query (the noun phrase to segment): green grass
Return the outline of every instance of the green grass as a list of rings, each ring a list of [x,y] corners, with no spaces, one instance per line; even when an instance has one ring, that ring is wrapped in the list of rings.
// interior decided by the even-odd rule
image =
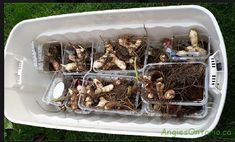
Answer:
[[[228,59],[229,77],[228,84],[227,97],[225,105],[220,121],[217,126],[215,130],[222,131],[226,130],[231,131],[231,135],[222,135],[218,136],[214,135],[209,135],[199,139],[200,140],[207,140],[211,139],[221,141],[235,141],[235,123],[234,119],[235,115],[235,104],[234,106],[235,98],[235,69],[231,69],[235,64],[235,4],[198,4],[210,10],[216,18],[218,22],[220,27],[225,41]],[[93,11],[111,9],[119,9],[139,7],[144,7],[161,6],[167,4],[161,3],[138,3],[134,4],[130,3],[126,4],[115,4],[117,3],[109,4],[56,4],[52,3],[48,4],[43,3],[41,4],[25,4],[4,4],[4,41],[6,42],[9,33],[16,24],[21,21],[27,19],[46,16],[62,14],[69,13],[75,13],[87,11]],[[36,127],[17,124],[13,124],[14,129],[9,129],[5,130],[7,133],[5,140],[32,140],[33,136],[40,133],[45,134],[48,140],[65,140],[72,141],[70,140],[103,141],[145,141],[170,140],[165,138],[146,137],[140,136],[134,136],[118,135],[104,134],[81,132],[68,131]],[[180,139],[175,139],[178,141],[183,141]]]

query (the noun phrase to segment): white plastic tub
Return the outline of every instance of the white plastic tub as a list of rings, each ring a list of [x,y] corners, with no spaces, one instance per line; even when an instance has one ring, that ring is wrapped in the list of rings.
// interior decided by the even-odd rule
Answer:
[[[115,134],[136,135],[163,137],[172,137],[173,135],[161,133],[165,130],[175,131],[180,132],[174,137],[189,138],[193,138],[202,137],[215,128],[220,118],[223,108],[225,102],[227,86],[227,60],[224,42],[219,26],[214,16],[206,9],[202,7],[193,5],[188,6],[179,6],[140,8],[117,10],[110,10],[104,11],[69,14],[26,20],[16,25],[11,32],[7,41],[5,49],[5,74],[4,83],[5,87],[4,102],[4,112],[6,117],[11,121],[17,123],[43,127],[81,131],[107,133]],[[216,61],[222,63],[222,69],[218,73],[211,69],[209,76],[212,71],[216,78],[216,86],[209,88],[209,99],[213,101],[208,105],[208,114],[202,119],[188,119],[184,121],[177,121],[173,118],[166,121],[162,120],[158,117],[138,117],[110,115],[98,115],[94,114],[82,115],[77,115],[61,112],[55,113],[44,111],[35,101],[40,100],[45,92],[53,74],[44,73],[35,69],[33,64],[31,51],[32,41],[45,42],[54,40],[65,41],[74,41],[77,39],[84,41],[90,40],[95,41],[100,41],[99,34],[107,38],[111,38],[118,35],[128,33],[139,35],[143,35],[145,31],[141,30],[144,24],[147,29],[150,40],[157,41],[163,37],[167,37],[176,34],[186,34],[190,28],[196,28],[199,32],[210,36],[211,42],[212,55],[217,50]],[[202,130],[203,133],[190,134],[188,133],[181,133],[181,131],[191,132],[193,130]]]

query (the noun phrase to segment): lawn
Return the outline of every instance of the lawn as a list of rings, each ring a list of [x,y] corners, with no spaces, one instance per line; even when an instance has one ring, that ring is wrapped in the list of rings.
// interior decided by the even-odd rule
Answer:
[[[220,120],[215,130],[220,132],[225,131],[230,131],[232,135],[209,135],[199,139],[204,141],[213,139],[213,141],[235,141],[235,119],[234,121],[235,113],[235,104],[234,106],[235,98],[235,78],[235,69],[231,69],[235,64],[235,4],[197,4],[209,9],[213,13],[217,20],[222,32],[225,41],[228,60],[229,75],[227,95],[225,106]],[[23,4],[17,3],[19,4],[4,4],[4,41],[6,41],[10,32],[15,25],[22,20],[53,15],[56,15],[68,13],[77,13],[87,11],[92,11],[112,9],[123,9],[127,8],[148,7],[170,5],[163,3],[135,3],[119,4],[115,3],[105,4],[56,4],[52,3],[48,4],[44,3],[38,4],[21,3]],[[88,141],[147,141],[168,140],[170,139],[162,138],[136,136],[116,135],[82,132],[78,132],[62,130],[51,129],[38,127],[29,126],[17,124],[13,124],[13,129],[6,129],[6,135],[5,140],[31,140],[34,138],[41,138],[45,137],[49,140],[53,140],[55,141],[62,140],[73,141],[71,140]],[[180,139],[174,139],[178,141],[183,141]]]

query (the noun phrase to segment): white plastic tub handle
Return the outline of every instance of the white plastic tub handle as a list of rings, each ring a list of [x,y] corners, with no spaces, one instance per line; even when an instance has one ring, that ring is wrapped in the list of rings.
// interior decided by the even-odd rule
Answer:
[[[209,90],[211,93],[212,94],[218,94],[216,95],[220,94],[220,85],[219,85],[221,81],[220,81],[218,72],[222,72],[224,71],[219,71],[217,65],[218,65],[218,61],[219,51],[218,49],[214,54],[209,57]]]
[[[6,53],[6,58],[4,59],[8,60],[9,63],[7,64],[5,64],[6,72],[5,77],[8,76],[6,77],[9,79],[5,80],[6,85],[5,83],[5,88],[13,89],[11,88],[20,89],[22,86],[22,71],[24,64],[24,62],[25,58],[21,56],[11,53]]]

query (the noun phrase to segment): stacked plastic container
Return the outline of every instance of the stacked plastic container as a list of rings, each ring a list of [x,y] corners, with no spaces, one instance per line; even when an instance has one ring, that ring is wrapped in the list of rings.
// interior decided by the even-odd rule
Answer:
[[[154,110],[154,105],[162,102],[156,101],[150,101],[143,96],[139,91],[135,97],[135,106],[138,111],[129,111],[109,110],[94,108],[89,108],[84,105],[84,101],[85,97],[81,94],[78,101],[78,107],[76,110],[72,110],[70,106],[68,105],[68,101],[64,101],[63,103],[53,103],[53,90],[57,82],[71,82],[65,88],[63,94],[64,96],[68,96],[68,88],[75,87],[75,84],[78,79],[82,81],[83,86],[89,79],[100,78],[104,80],[114,80],[118,78],[137,81],[135,77],[135,70],[98,70],[93,67],[95,53],[104,53],[104,42],[100,41],[100,42],[95,43],[95,41],[90,41],[84,44],[91,47],[90,54],[90,63],[88,64],[89,68],[87,71],[81,72],[66,72],[63,67],[60,71],[55,71],[53,79],[50,84],[42,99],[46,104],[61,108],[63,105],[66,107],[66,111],[73,112],[84,115],[91,113],[96,113],[127,115],[131,115],[140,117],[142,115],[153,117],[162,117],[163,114]],[[196,109],[197,111],[192,114],[185,114],[184,117],[187,118],[192,118],[199,119],[203,118],[207,115],[208,89],[208,67],[206,61],[210,54],[210,37],[199,33],[199,38],[204,39],[208,44],[207,46],[206,44],[207,52],[206,56],[200,57],[178,57],[176,61],[172,61],[166,62],[156,63],[149,61],[149,50],[152,48],[158,48],[162,45],[160,41],[154,41],[150,39],[146,38],[146,44],[147,48],[144,54],[145,56],[140,69],[138,69],[138,73],[142,75],[147,75],[149,71],[155,67],[163,66],[167,66],[175,64],[202,64],[205,68],[205,72],[204,87],[203,96],[202,100],[198,101],[183,101],[171,100],[169,104],[178,108],[183,108]],[[61,46],[61,64],[67,64],[66,58],[68,57],[68,53],[64,51],[68,49],[69,42],[59,41],[52,41],[44,43],[37,43],[37,41],[33,41],[33,59],[36,69],[47,72],[48,74],[48,70],[42,62],[44,59],[44,50],[51,44],[57,44]],[[173,35],[173,40],[176,44],[178,38],[180,39],[187,38],[189,35]],[[140,83],[140,88],[143,89],[144,85]],[[176,118],[176,114],[172,113],[171,116]]]

